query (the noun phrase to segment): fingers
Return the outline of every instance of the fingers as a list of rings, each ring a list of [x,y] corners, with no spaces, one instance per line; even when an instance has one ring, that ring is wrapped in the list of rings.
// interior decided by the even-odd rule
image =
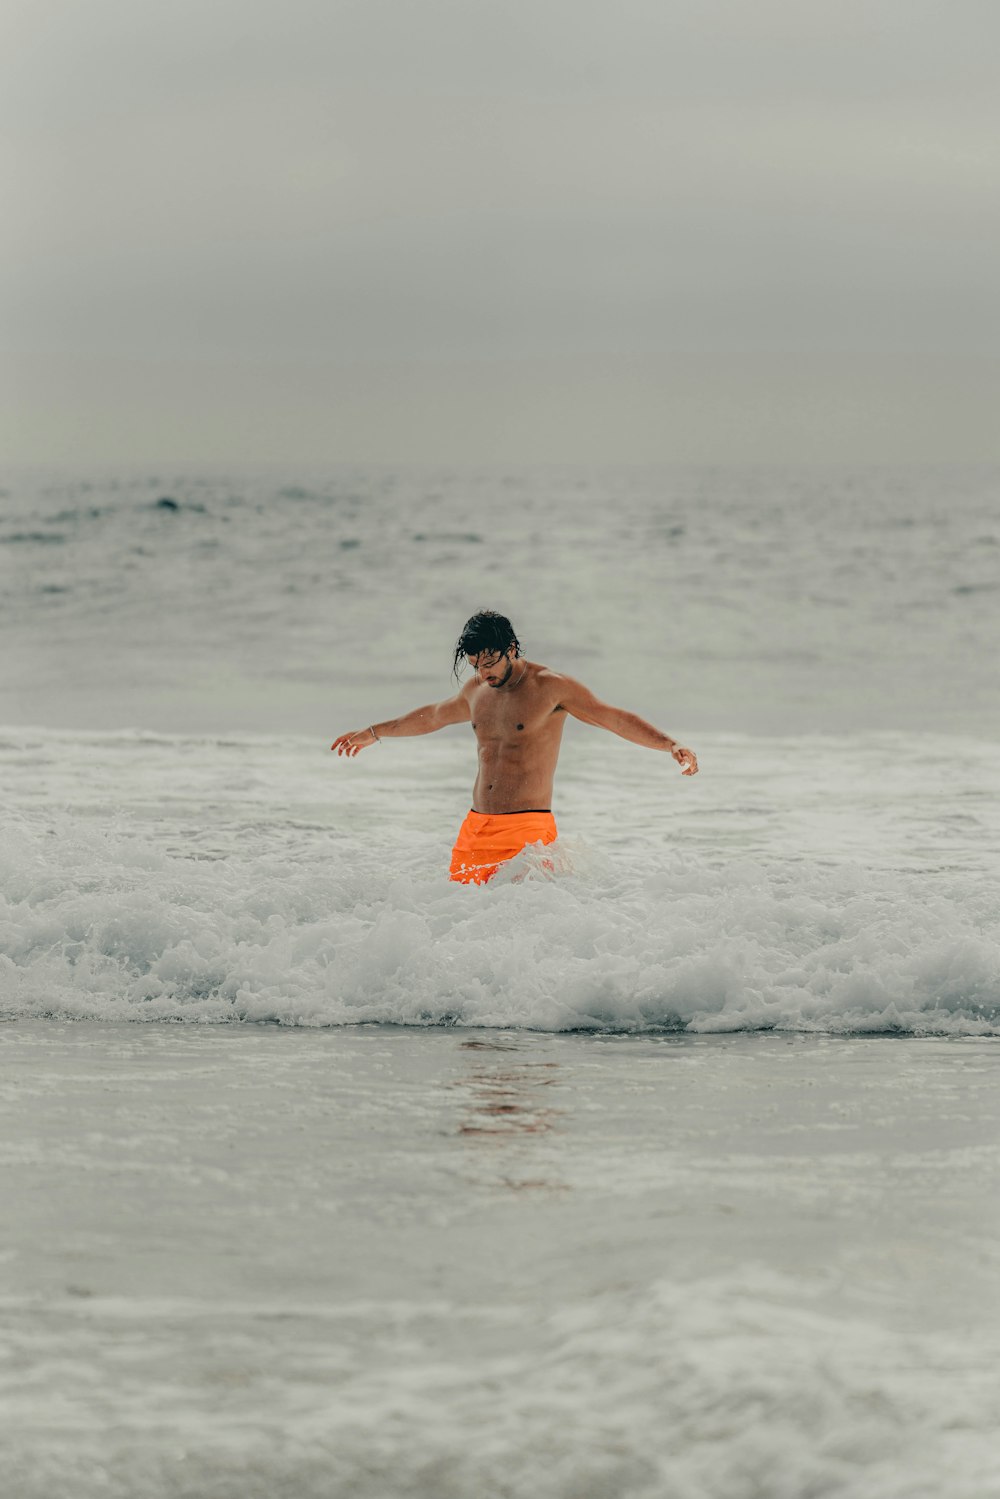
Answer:
[[[687,748],[678,746],[673,752],[675,759],[682,769],[682,773],[690,776],[698,773],[698,766],[697,759],[693,751]]]
[[[331,751],[336,752],[338,756],[346,755],[350,758],[356,756],[362,746],[355,742],[355,735],[349,733],[338,737],[331,746]]]

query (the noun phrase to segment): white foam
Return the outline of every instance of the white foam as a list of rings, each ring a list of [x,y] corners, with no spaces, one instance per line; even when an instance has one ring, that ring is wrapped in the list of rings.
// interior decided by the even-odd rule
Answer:
[[[253,847],[222,859],[191,859],[119,827],[106,830],[64,815],[43,826],[12,819],[2,848],[1,959],[4,1016],[54,1015],[131,1020],[263,1021],[318,1026],[366,1022],[607,1029],[892,1031],[951,1034],[1000,1034],[1000,924],[994,887],[967,873],[925,874],[743,858],[724,863],[697,853],[645,854],[626,861],[563,842],[563,865],[553,874],[540,853],[527,851],[487,888],[453,886],[426,851],[384,831],[380,841],[333,852],[318,839],[309,857],[294,861]]]
[[[540,856],[527,852],[486,887],[455,886],[446,877],[450,844],[466,807],[473,755],[466,733],[391,743],[355,764],[336,760],[322,742],[287,738],[190,739],[134,733],[84,735],[7,730],[0,751],[9,804],[0,850],[0,1013],[140,1020],[258,1021],[321,1026],[367,1022],[605,1029],[767,1029],[995,1034],[1000,1023],[1000,775],[993,746],[984,742],[882,735],[785,740],[700,735],[703,771],[691,782],[670,762],[597,734],[567,735],[558,789],[559,842]]]

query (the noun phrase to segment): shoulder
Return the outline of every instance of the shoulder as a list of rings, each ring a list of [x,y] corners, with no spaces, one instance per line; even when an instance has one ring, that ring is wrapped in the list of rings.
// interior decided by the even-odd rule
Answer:
[[[561,706],[570,702],[593,698],[593,694],[582,683],[563,672],[556,671],[546,666],[539,665],[534,668],[536,674],[535,681],[551,700],[554,706]]]
[[[533,685],[549,694],[557,696],[562,683],[566,680],[564,676],[548,667],[538,663],[526,662]]]

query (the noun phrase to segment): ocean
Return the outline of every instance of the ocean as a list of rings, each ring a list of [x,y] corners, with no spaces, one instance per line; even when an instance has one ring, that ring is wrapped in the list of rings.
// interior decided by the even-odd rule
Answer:
[[[12,472],[0,497],[0,777],[0,1027],[5,1193],[1,1451],[22,1496],[405,1496],[961,1499],[999,1495],[996,1037],[1000,1034],[1000,471],[993,469],[358,469],[184,472]],[[697,750],[700,774],[580,723],[568,724],[555,791],[555,859],[526,852],[484,889],[447,882],[449,850],[470,802],[475,756],[470,726],[380,744],[349,763],[329,754],[336,735],[452,693],[451,650],[466,616],[484,606],[510,614],[528,657],[563,670]]]

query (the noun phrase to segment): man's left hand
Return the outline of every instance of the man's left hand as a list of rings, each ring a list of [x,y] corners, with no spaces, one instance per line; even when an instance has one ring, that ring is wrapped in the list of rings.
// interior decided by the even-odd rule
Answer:
[[[682,769],[682,774],[690,776],[698,773],[698,765],[696,755],[691,749],[678,745],[674,745],[670,752]]]

